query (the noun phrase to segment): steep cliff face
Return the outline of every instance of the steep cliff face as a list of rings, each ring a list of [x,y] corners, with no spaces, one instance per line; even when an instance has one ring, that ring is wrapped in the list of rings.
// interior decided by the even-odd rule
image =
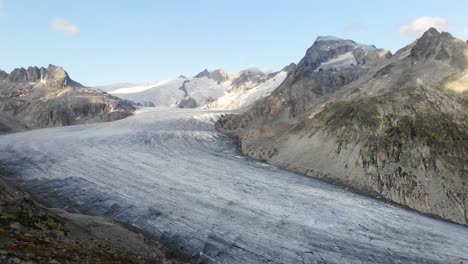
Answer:
[[[0,125],[2,133],[14,132],[19,130],[53,126],[61,126],[85,123],[116,120],[130,115],[134,110],[133,106],[129,103],[99,90],[88,88],[72,80],[64,69],[50,64],[48,68],[29,67],[28,69],[21,68],[13,70],[9,75],[3,71],[0,75]]]
[[[420,39],[391,56],[385,51],[369,50],[363,59],[354,58],[358,64],[337,67],[332,71],[323,68],[331,59],[323,59],[326,54],[332,54],[333,60],[352,49],[347,44],[334,51],[323,54],[313,49],[316,44],[308,51],[292,78],[288,78],[274,94],[263,101],[257,107],[242,115],[228,116],[220,120],[219,128],[237,137],[243,152],[251,156],[276,165],[341,184],[371,195],[385,198],[409,207],[459,223],[468,224],[468,142],[468,128],[467,65],[468,45],[463,41],[454,38],[449,34],[430,29]],[[329,42],[335,38],[324,38]]]

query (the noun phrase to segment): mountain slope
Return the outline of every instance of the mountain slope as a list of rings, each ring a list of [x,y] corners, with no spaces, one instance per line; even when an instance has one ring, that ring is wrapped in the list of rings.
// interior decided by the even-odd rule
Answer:
[[[5,132],[14,132],[22,129],[79,124],[90,122],[108,121],[122,118],[131,114],[135,110],[129,103],[99,90],[88,88],[72,80],[64,69],[50,64],[47,69],[34,67],[15,69],[9,74],[0,70],[0,131]]]
[[[242,109],[250,107],[255,103],[271,94],[284,81],[291,70],[296,66],[292,64],[278,72],[265,75],[253,75],[246,71],[241,72],[237,78],[235,78],[229,90],[224,95],[208,105],[206,107],[210,109],[227,110]]]
[[[468,118],[466,89],[468,44],[445,33],[430,28],[420,39],[399,51],[391,57],[382,51],[371,50],[364,57],[363,63],[355,56],[358,65],[350,65],[349,60],[332,70],[321,70],[324,60],[330,62],[330,58],[324,58],[323,51],[316,42],[299,64],[292,78],[288,78],[280,88],[254,108],[243,115],[229,116],[220,121],[220,128],[240,138],[240,144],[244,153],[272,164],[315,176],[350,187],[374,196],[380,196],[423,212],[433,214],[458,223],[468,224]],[[351,50],[343,43],[327,53],[333,55],[332,61]]]

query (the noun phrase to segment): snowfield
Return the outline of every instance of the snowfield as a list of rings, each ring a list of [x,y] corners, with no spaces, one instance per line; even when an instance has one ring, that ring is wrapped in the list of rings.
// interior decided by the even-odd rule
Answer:
[[[111,217],[137,226],[176,246],[208,263],[374,263],[468,263],[468,228],[434,219],[383,202],[358,195],[308,177],[278,169],[245,157],[223,136],[214,130],[212,123],[220,111],[154,108],[141,110],[134,116],[115,122],[45,129],[0,136],[0,160],[5,167],[16,172],[16,176],[8,176],[8,181],[33,194],[39,200],[51,206],[63,208],[69,211]]]
[[[199,105],[205,105],[222,96],[227,91],[230,86],[231,82],[218,83],[215,81],[206,77],[198,78],[191,78],[191,79],[179,77],[179,78],[172,80],[155,82],[155,83],[140,85],[135,85],[127,87],[120,87],[116,89],[106,88],[107,90],[111,89],[109,93],[121,98],[133,101],[133,102],[140,103],[151,102],[160,107],[171,107],[176,105],[180,101],[184,99],[187,95],[181,88],[185,84],[185,88],[189,96],[196,100]]]
[[[228,91],[226,94],[207,106],[207,108],[211,109],[224,110],[231,110],[240,109],[252,106],[256,102],[270,95],[286,78],[288,73],[285,71],[281,71],[272,78],[264,82],[245,91],[243,90]]]

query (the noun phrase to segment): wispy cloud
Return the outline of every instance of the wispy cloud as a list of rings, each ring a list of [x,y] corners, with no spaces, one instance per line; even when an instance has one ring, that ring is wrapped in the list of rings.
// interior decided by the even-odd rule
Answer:
[[[468,35],[468,28],[465,28],[464,30],[464,34]]]
[[[268,74],[274,71],[273,70],[273,69],[269,67],[259,67],[255,65],[249,65],[247,69],[249,71],[255,73],[261,73]]]
[[[57,31],[72,35],[78,35],[80,32],[80,30],[78,26],[67,21],[63,19],[59,18],[54,18],[51,23],[51,25],[52,29]]]
[[[343,31],[347,33],[351,32],[362,31],[366,31],[368,30],[368,26],[366,24],[355,22],[357,23],[354,23],[350,24],[343,28]]]
[[[409,23],[403,24],[400,30],[400,35],[404,37],[419,37],[426,31],[430,28],[433,27],[440,31],[448,31],[450,27],[449,26],[448,20],[438,17],[425,16],[421,17],[415,19]]]

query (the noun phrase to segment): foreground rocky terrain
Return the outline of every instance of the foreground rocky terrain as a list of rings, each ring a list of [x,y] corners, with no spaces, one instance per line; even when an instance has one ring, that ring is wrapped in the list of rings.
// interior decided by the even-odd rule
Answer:
[[[219,129],[239,139],[240,148],[246,154],[274,165],[296,171],[343,185],[373,196],[382,197],[425,213],[432,214],[457,223],[468,224],[468,99],[467,95],[468,85],[468,44],[453,37],[448,33],[430,29],[418,40],[400,50],[393,56],[387,51],[332,37],[319,37],[295,69],[273,93],[244,114],[227,116],[221,119],[218,125]]]
[[[330,263],[334,264],[393,263],[468,263],[468,228],[449,223],[351,192],[302,175],[279,169],[243,156],[229,140],[214,129],[213,123],[222,112],[196,109],[146,108],[132,116],[115,122],[42,129],[0,136],[0,160],[3,166],[14,173],[3,176],[8,182],[34,195],[35,199],[50,207],[60,208],[69,212],[108,217],[140,228],[193,257],[195,263],[249,264],[254,263]],[[62,231],[59,225],[50,232]],[[9,223],[7,229],[18,227]]]
[[[106,218],[94,217],[68,213],[59,209],[48,209],[36,203],[26,194],[19,191],[0,179],[0,263],[160,263],[164,264],[177,263],[188,263],[189,258],[165,247],[159,242],[135,228],[130,229],[122,224],[113,221]],[[0,176],[4,177],[8,172],[2,170]]]
[[[99,90],[88,88],[72,80],[64,69],[50,64],[47,68],[30,67],[27,69],[21,68],[13,70],[10,74],[0,70],[0,133],[6,133],[29,129],[56,126],[63,126],[87,123],[117,120],[131,115],[135,108],[128,102]]]

